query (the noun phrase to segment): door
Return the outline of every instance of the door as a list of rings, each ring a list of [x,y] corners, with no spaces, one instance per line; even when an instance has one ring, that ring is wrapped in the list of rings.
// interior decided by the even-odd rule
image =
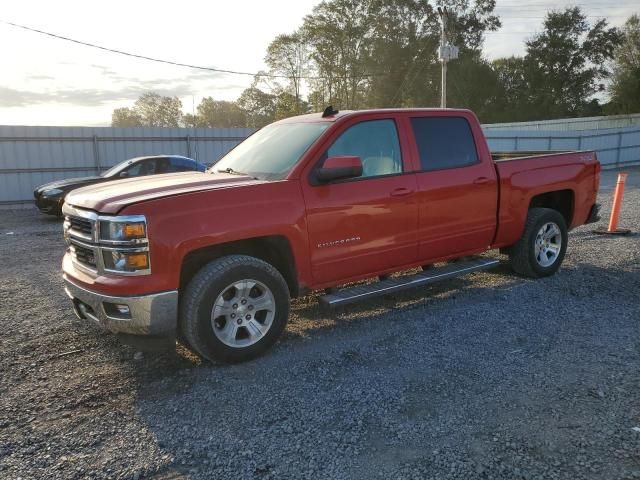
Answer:
[[[310,178],[303,180],[303,191],[306,205],[308,233],[310,242],[311,264],[314,282],[319,285],[342,281],[405,265],[416,260],[417,252],[416,240],[418,213],[416,198],[416,182],[414,174],[408,172],[402,152],[395,120],[390,117],[348,124],[314,164],[317,169],[330,156],[353,155],[361,158],[363,165],[363,173],[361,177],[324,184],[313,182],[313,172]]]
[[[469,119],[459,113],[454,114],[409,118],[414,135],[419,171],[416,176],[418,188],[419,214],[418,254],[421,261],[432,260],[448,256],[486,250],[492,242],[496,230],[497,194],[498,189],[495,169],[487,154],[480,156]],[[483,135],[478,127],[477,135]]]

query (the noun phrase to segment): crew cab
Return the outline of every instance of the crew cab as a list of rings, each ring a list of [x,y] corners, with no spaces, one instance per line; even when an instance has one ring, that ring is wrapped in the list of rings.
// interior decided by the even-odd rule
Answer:
[[[391,109],[337,112],[330,107],[322,114],[310,114],[278,121],[254,133],[214,165],[206,174],[178,173],[104,183],[71,192],[66,199],[64,233],[68,246],[62,266],[66,291],[80,319],[90,319],[119,334],[184,339],[200,356],[213,361],[241,361],[260,355],[278,339],[288,321],[290,297],[325,289],[321,302],[330,307],[495,266],[499,261],[479,254],[496,248],[509,255],[513,271],[528,277],[542,277],[555,273],[565,256],[569,229],[598,219],[599,164],[593,151],[565,152],[515,158],[513,154],[491,155],[477,118],[471,111],[455,109]]]

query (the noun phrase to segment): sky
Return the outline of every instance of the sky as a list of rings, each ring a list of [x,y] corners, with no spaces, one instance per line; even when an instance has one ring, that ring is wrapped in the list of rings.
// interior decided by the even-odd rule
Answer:
[[[115,49],[185,63],[254,73],[265,68],[263,60],[267,46],[276,35],[293,31],[301,25],[303,17],[310,13],[319,0],[224,1],[210,0],[152,1],[148,0],[96,2],[68,0],[1,0],[0,19]],[[113,109],[131,105],[143,93],[152,91],[181,98],[184,112],[189,114],[205,95],[222,100],[233,100],[252,83],[252,76],[223,74],[155,63],[99,50],[48,37],[0,23],[0,125],[56,125],[109,126]],[[513,0],[497,0],[496,12],[504,23],[501,29],[486,36],[484,51],[488,59],[524,54],[524,41],[540,30],[546,10],[579,5],[593,21],[605,16],[611,25],[621,26],[627,17],[640,11],[638,0],[578,0],[572,3],[553,0],[533,0],[529,3]]]

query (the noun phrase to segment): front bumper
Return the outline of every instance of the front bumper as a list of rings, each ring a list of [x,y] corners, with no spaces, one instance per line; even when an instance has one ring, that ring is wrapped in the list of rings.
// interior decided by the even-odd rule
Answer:
[[[63,197],[47,197],[40,195],[35,197],[34,203],[36,207],[43,213],[55,215],[61,215],[61,206],[64,200]]]
[[[104,295],[88,290],[77,285],[69,280],[65,274],[64,280],[66,293],[72,300],[75,313],[81,319],[94,321],[113,333],[167,337],[175,337],[177,328],[178,308],[178,291],[176,290],[140,296],[117,297]],[[122,306],[128,307],[129,314],[121,313]]]

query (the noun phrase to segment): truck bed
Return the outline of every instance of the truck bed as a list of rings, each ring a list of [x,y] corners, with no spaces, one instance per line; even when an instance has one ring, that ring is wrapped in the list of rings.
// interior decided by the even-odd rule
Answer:
[[[515,243],[521,236],[527,216],[527,210],[532,203],[532,199],[547,192],[552,192],[556,201],[561,197],[566,200],[567,226],[571,228],[581,225],[585,222],[595,201],[599,182],[599,165],[594,151],[540,152],[519,151],[521,152],[493,152],[492,156],[498,179],[500,192],[498,214],[498,227],[495,242],[496,246],[506,246]]]

